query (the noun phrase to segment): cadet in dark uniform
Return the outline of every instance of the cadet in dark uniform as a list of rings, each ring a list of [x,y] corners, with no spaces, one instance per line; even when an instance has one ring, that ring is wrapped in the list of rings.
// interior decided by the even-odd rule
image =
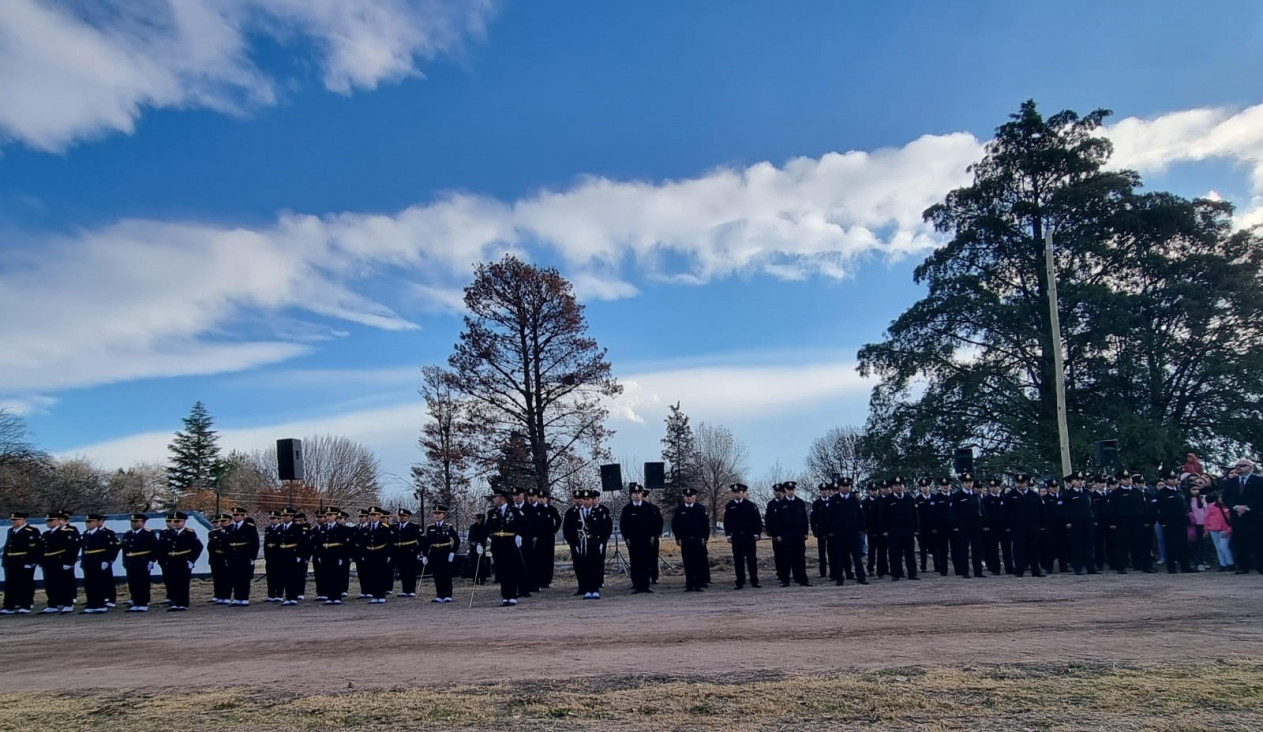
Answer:
[[[4,602],[0,614],[30,614],[33,605],[35,590],[34,573],[41,560],[43,543],[40,532],[28,523],[28,513],[15,511],[8,516],[13,523],[8,530],[3,552],[3,567],[5,574]]]
[[[886,544],[884,538],[884,519],[881,513],[882,502],[880,498],[884,481],[874,481],[867,485],[867,496],[860,501],[865,513],[865,519],[867,547],[867,564],[868,574],[883,578],[887,573],[887,567]]]
[[[790,575],[799,586],[811,586],[807,576],[805,560],[806,540],[809,524],[808,510],[805,502],[796,495],[797,484],[794,480],[783,484],[786,494],[778,513],[778,530],[777,541],[782,544],[782,551],[785,556]]]
[[[971,578],[970,568],[971,562],[974,577],[983,577],[982,524],[982,510],[981,497],[974,489],[973,475],[964,472],[960,477],[961,489],[952,494],[949,511],[952,533],[952,561],[955,575],[965,578]]]
[[[370,604],[386,604],[385,596],[391,583],[390,578],[393,569],[391,564],[393,533],[391,526],[384,519],[385,511],[379,507],[375,506],[368,510],[367,520],[358,536],[359,548],[361,559],[359,563],[362,584],[370,598]]]
[[[292,578],[294,585],[292,599],[299,601],[304,600],[313,546],[312,526],[308,522],[304,512],[296,512],[294,516],[294,524],[298,529],[299,540],[297,549],[298,559]]]
[[[777,541],[777,513],[784,499],[785,491],[782,483],[777,483],[772,486],[774,495],[765,508],[763,519],[763,525],[772,545],[774,569],[778,580],[784,588],[789,585],[789,573],[788,566],[783,555],[781,543]]]
[[[455,528],[446,522],[447,506],[437,505],[432,509],[433,523],[427,527],[421,540],[423,555],[422,563],[430,570],[435,586],[435,596],[432,602],[439,603],[448,603],[452,601],[452,589],[453,563],[460,544],[460,538]]]
[[[1042,561],[1045,571],[1050,573],[1055,570],[1066,574],[1070,569],[1069,554],[1070,556],[1065,502],[1060,480],[1053,478],[1044,482],[1048,493],[1043,497],[1047,511],[1045,519],[1044,547]]]
[[[1085,488],[1085,475],[1080,471],[1076,471],[1066,476],[1068,488],[1062,495],[1063,516],[1071,567],[1076,575],[1082,575],[1085,569],[1090,574],[1098,574],[1092,552],[1094,540],[1092,533],[1094,520],[1091,496]]]
[[[707,542],[710,536],[711,523],[705,508],[696,502],[698,491],[691,487],[686,487],[681,490],[682,501],[676,508],[673,514],[671,525],[672,534],[681,551],[685,574],[686,592],[702,592],[707,579],[706,568],[708,561]]]
[[[373,599],[373,595],[369,592],[368,588],[371,584],[371,580],[366,579],[369,573],[363,568],[363,557],[364,535],[370,523],[369,510],[362,508],[357,511],[357,524],[351,528],[352,538],[351,557],[355,564],[360,592],[359,599]]]
[[[651,593],[651,570],[657,563],[657,554],[654,548],[654,539],[661,535],[664,524],[660,508],[646,500],[646,490],[634,481],[628,485],[631,499],[623,508],[620,515],[619,528],[628,548],[629,572],[634,594],[643,593]]]
[[[826,518],[828,501],[833,492],[831,483],[821,483],[818,487],[817,497],[812,502],[810,517],[810,526],[812,535],[816,538],[818,557],[818,575],[822,578],[830,578],[829,555],[827,540]]]
[[[1107,563],[1109,535],[1108,528],[1111,522],[1108,511],[1108,489],[1114,481],[1113,477],[1108,477],[1103,474],[1093,475],[1090,495],[1093,513],[1093,540],[1092,562],[1098,573],[1104,572]]]
[[[469,576],[479,585],[485,585],[491,575],[491,568],[490,557],[486,553],[489,535],[486,528],[486,513],[479,512],[474,515],[474,523],[469,526],[467,533],[467,540],[469,548],[468,565]]]
[[[326,511],[326,531],[320,538],[319,550],[321,562],[316,569],[318,579],[322,570],[325,576],[325,587],[328,593],[324,605],[341,605],[349,590],[350,563],[355,547],[354,529],[346,524],[350,514],[336,507],[331,507]]]
[[[612,518],[607,509],[596,502],[600,492],[593,490],[585,490],[580,493],[578,504],[572,507],[563,518],[563,535],[570,547],[578,586],[577,592],[582,593],[585,599],[600,599],[600,591],[604,577],[604,558],[605,544],[612,532],[613,526]]]
[[[522,521],[520,513],[515,507],[509,504],[509,493],[503,490],[495,492],[493,508],[487,512],[487,530],[490,543],[490,550],[494,558],[494,571],[501,590],[501,606],[516,606],[522,581],[523,564],[521,550],[523,539],[517,532]]]
[[[917,509],[919,532],[917,540],[920,562],[920,572],[926,572],[928,559],[931,553],[933,544],[937,539],[938,532],[935,526],[933,485],[931,480],[925,477],[918,479],[918,493],[914,498]]]
[[[950,478],[943,477],[939,479],[938,492],[934,494],[930,508],[932,515],[932,525],[933,538],[932,545],[934,568],[941,576],[947,576],[950,542],[952,532],[950,513],[952,492]]]
[[[82,537],[81,567],[83,572],[86,603],[83,614],[98,614],[107,612],[114,583],[113,564],[119,553],[121,545],[115,532],[104,525],[105,515],[93,513],[86,516],[86,529]]]
[[[421,527],[411,521],[412,511],[400,507],[397,512],[398,522],[393,527],[393,559],[400,581],[400,597],[416,597],[416,590],[419,567]]]
[[[1166,469],[1161,474],[1158,488],[1156,509],[1157,521],[1162,525],[1167,573],[1176,573],[1177,564],[1181,572],[1199,572],[1189,562],[1188,528],[1189,524],[1189,506],[1187,498],[1178,483],[1178,475],[1174,469]]]
[[[147,516],[143,513],[132,513],[130,517],[130,530],[123,535],[120,541],[130,597],[130,606],[127,612],[147,612],[151,599],[152,571],[159,558],[160,548],[158,535],[145,527]]]
[[[266,602],[279,602],[283,601],[285,583],[284,578],[284,572],[276,551],[279,544],[279,531],[282,516],[280,510],[274,510],[269,513],[269,525],[264,529],[263,544],[263,553],[265,564],[265,575],[267,586]]]
[[[521,541],[518,547],[519,566],[517,575],[519,586],[517,598],[521,599],[530,597],[539,589],[534,574],[534,567],[532,561],[536,537],[539,532],[538,520],[532,504],[527,502],[526,490],[521,486],[512,488],[510,506],[518,512],[518,521],[516,527],[517,534]]]
[[[900,475],[891,480],[892,493],[882,498],[883,503],[881,513],[884,518],[884,538],[889,552],[889,567],[893,582],[902,579],[905,567],[909,580],[918,580],[915,546],[915,538],[919,529],[917,506],[914,498],[905,492],[905,481]]]
[[[1039,549],[1040,545],[1039,535],[1043,530],[1045,508],[1043,501],[1037,492],[1030,488],[1031,476],[1020,472],[1015,479],[1017,487],[1006,496],[1005,504],[1006,514],[1005,529],[1012,541],[1013,561],[1013,573],[1021,578],[1029,568],[1032,577],[1044,577],[1040,565]]]
[[[1154,573],[1145,522],[1147,511],[1147,500],[1142,491],[1133,487],[1131,473],[1122,470],[1116,477],[1119,485],[1109,494],[1108,507],[1110,520],[1112,567],[1117,573],[1126,574],[1128,567],[1148,573]]]
[[[311,533],[311,550],[313,574],[317,601],[330,605],[330,598],[340,598],[337,589],[337,571],[343,555],[344,546],[340,538],[334,539],[337,533],[336,529],[337,507],[328,507],[322,515],[318,515],[316,524]]]
[[[167,516],[171,520],[170,527],[160,537],[160,556],[162,561],[163,577],[168,599],[172,603],[168,608],[169,612],[188,610],[191,574],[196,561],[200,557],[204,547],[194,531],[186,528],[187,514],[177,510]]]
[[[80,550],[80,538],[78,532],[68,524],[69,514],[54,510],[46,515],[47,528],[42,537],[43,552],[41,561],[48,605],[40,614],[68,613],[73,612],[73,606],[76,596],[76,583],[74,568]]]
[[[746,498],[748,489],[744,484],[734,483],[729,486],[734,498],[726,504],[723,520],[723,528],[728,541],[731,545],[736,575],[735,590],[744,589],[748,572],[751,587],[759,588],[756,546],[763,529],[762,519],[757,507]]]
[[[540,490],[538,496],[538,501],[536,510],[538,523],[534,554],[535,578],[541,589],[549,589],[554,576],[555,564],[556,535],[562,525],[562,518],[556,507],[551,504],[551,493],[547,490]],[[654,564],[656,569],[656,550]]]
[[[298,575],[303,562],[302,551],[306,542],[306,536],[302,526],[294,522],[295,510],[288,507],[281,511],[281,522],[275,530],[276,544],[274,551],[274,558],[281,586],[283,606],[296,606],[305,578]]]
[[[208,532],[206,548],[212,583],[212,598],[209,602],[213,604],[229,604],[227,597],[231,594],[227,577],[226,538],[226,528],[232,518],[227,514],[220,514],[212,518],[215,527]]]
[[[254,569],[260,546],[260,538],[256,525],[243,506],[235,506],[231,512],[231,522],[227,529],[227,563],[229,590],[229,604],[233,606],[248,606],[251,586],[254,576]]]
[[[864,510],[858,498],[852,493],[853,481],[848,477],[841,477],[838,482],[839,493],[829,500],[827,518],[828,540],[831,551],[830,563],[833,568],[833,578],[836,585],[841,586],[844,582],[846,566],[853,567],[855,575],[859,584],[869,584],[865,573],[862,552],[862,533],[865,529]]]
[[[983,519],[982,529],[983,555],[988,571],[994,576],[1002,573],[1001,559],[1003,559],[1003,573],[1012,573],[1012,559],[1010,546],[1005,529],[1004,497],[1001,493],[1001,481],[995,477],[987,480],[987,492],[981,496]]]

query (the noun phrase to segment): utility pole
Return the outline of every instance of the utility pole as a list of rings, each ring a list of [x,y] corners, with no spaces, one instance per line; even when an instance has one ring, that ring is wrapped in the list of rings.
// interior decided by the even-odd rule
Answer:
[[[1048,295],[1049,299],[1051,340],[1054,364],[1054,378],[1062,475],[1069,475],[1072,469],[1070,455],[1064,377],[1064,364],[1062,346],[1062,338],[1059,322],[1058,302],[1052,230],[1048,228],[1045,232],[1045,259]]]

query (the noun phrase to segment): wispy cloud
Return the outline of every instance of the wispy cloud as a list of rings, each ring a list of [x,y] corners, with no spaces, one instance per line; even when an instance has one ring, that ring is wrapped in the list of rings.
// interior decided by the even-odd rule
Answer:
[[[278,83],[252,63],[253,42],[264,33],[287,43],[310,43],[326,89],[343,95],[421,74],[419,62],[458,51],[467,40],[480,38],[493,11],[492,0],[168,0],[6,0],[0,3],[0,74],[0,136],[41,150],[60,151],[76,142],[114,132],[131,133],[146,108],[204,108],[235,114],[276,102]]]
[[[328,215],[285,214],[269,226],[246,230],[203,223],[127,221],[66,236],[38,237],[22,258],[12,252],[0,273],[0,309],[29,315],[0,321],[0,389],[41,392],[131,378],[247,369],[306,353],[312,346],[273,336],[240,342],[238,323],[261,313],[336,320],[377,328],[401,330],[418,327],[399,309],[415,307],[417,297],[442,310],[458,308],[458,293],[475,263],[512,251],[556,261],[586,299],[636,296],[636,281],[697,284],[755,271],[787,279],[849,277],[859,261],[916,256],[941,242],[920,217],[924,209],[970,178],[965,169],[982,155],[982,142],[967,133],[922,137],[898,148],[851,152],[713,170],[693,178],[652,182],[585,178],[564,189],[542,191],[510,202],[473,194],[448,194],[390,215],[348,212]],[[1117,163],[1153,171],[1184,160],[1220,158],[1250,167],[1255,196],[1263,196],[1263,107],[1240,110],[1193,110],[1145,120],[1124,119],[1106,131],[1119,149]],[[382,277],[404,281],[411,287],[364,290]]]

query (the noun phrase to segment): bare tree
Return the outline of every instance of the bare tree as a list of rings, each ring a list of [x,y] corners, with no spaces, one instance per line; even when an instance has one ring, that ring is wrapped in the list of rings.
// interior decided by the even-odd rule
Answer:
[[[40,493],[41,504],[72,513],[93,512],[105,512],[110,510],[108,495],[108,474],[100,467],[84,457],[56,461]]]
[[[380,467],[376,457],[370,448],[349,438],[327,434],[303,437],[304,483],[317,503],[326,506],[350,507],[372,505],[380,500]],[[249,461],[253,463],[253,472],[240,477],[243,481],[262,475],[279,491],[277,456],[275,449],[262,449],[251,454]]]
[[[517,432],[524,437],[531,459],[531,470],[537,488],[548,489],[577,473],[590,470],[598,452],[587,448],[590,443],[601,445],[610,434],[605,425],[609,413],[604,400],[622,393],[603,350],[588,334],[582,307],[574,297],[572,285],[553,268],[539,268],[507,254],[500,262],[478,264],[473,282],[465,289],[464,302],[468,310],[460,340],[449,360],[452,388],[471,399],[478,408],[477,422],[489,436],[483,441],[497,451]]]
[[[47,453],[39,449],[28,439],[29,434],[23,417],[8,410],[0,409],[0,504],[10,510],[39,511],[48,508],[41,503],[40,493],[53,466],[53,461]]]
[[[724,426],[703,422],[698,425],[695,436],[698,490],[709,501],[712,521],[721,521],[719,513],[720,499],[732,483],[742,482],[748,467],[748,451],[744,444],[738,441],[730,429]]]
[[[411,474],[419,510],[424,499],[445,505],[449,508],[450,520],[457,525],[469,515],[460,512],[470,486],[470,472],[476,452],[474,440],[476,432],[468,402],[458,396],[451,387],[453,379],[441,367],[429,365],[422,368],[423,385],[419,391],[425,403],[428,420],[422,427],[419,443],[424,455],[424,462],[412,466]]]
[[[120,512],[149,511],[164,508],[170,495],[166,466],[154,463],[138,463],[125,470],[120,469],[108,477],[108,491],[112,505],[112,509]]]
[[[839,426],[830,429],[822,436],[813,441],[807,455],[807,470],[813,480],[819,482],[829,482],[837,476],[848,476],[853,478],[858,486],[870,477],[874,469],[874,462],[864,455],[861,449],[861,442],[864,437],[864,430],[853,426]]]

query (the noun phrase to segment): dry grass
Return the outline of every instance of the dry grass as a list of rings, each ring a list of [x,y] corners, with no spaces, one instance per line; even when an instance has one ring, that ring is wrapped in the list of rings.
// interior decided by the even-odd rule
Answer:
[[[1061,730],[1084,729],[1139,730],[1263,730],[1263,662],[1225,661],[1216,663],[1177,665],[1031,664],[968,668],[910,668],[819,676],[760,675],[737,678],[690,679],[633,677],[378,690],[350,690],[332,694],[299,695],[258,688],[226,688],[179,691],[147,690],[45,694],[0,694],[0,730],[128,729],[137,731],[179,729],[321,730],[326,729],[513,729],[692,730],[721,724],[726,731],[794,729],[802,727],[947,730]]]

